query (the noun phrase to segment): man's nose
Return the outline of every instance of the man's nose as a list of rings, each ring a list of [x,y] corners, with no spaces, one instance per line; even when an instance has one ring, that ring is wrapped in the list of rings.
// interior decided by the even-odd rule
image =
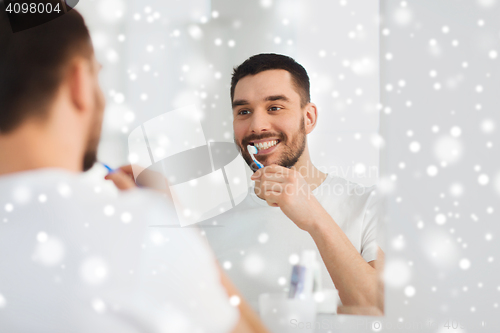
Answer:
[[[253,117],[252,115],[250,129],[252,133],[258,133],[270,131],[271,127],[271,120],[267,112],[261,111],[256,111],[258,112],[254,112]]]

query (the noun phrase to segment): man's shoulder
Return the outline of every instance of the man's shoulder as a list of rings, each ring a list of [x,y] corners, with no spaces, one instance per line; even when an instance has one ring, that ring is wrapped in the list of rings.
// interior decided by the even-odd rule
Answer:
[[[172,202],[168,199],[167,195],[153,190],[136,188],[131,190],[114,192],[114,191],[103,191],[97,195],[88,192],[88,196],[81,196],[76,204],[81,205],[98,214],[110,215],[115,215],[121,219],[125,223],[132,219],[137,220],[143,220],[148,225],[156,225],[160,224],[179,225],[178,219],[175,213],[175,209]]]
[[[128,220],[130,215],[136,217],[157,216],[162,213],[170,215],[172,221],[171,212],[173,208],[171,203],[167,200],[166,196],[156,191],[144,189],[134,189],[122,192],[117,189],[111,184],[91,175],[72,173],[56,169],[43,169],[18,173],[0,177],[0,199],[15,211],[31,210],[39,206],[54,212],[63,212],[78,211],[81,216],[93,216],[93,218],[123,215],[123,219]]]
[[[373,185],[367,186],[357,182],[335,175],[329,174],[325,182],[318,187],[316,193],[318,196],[325,197],[337,200],[359,201],[363,202],[367,201],[371,197],[377,195],[377,186]]]

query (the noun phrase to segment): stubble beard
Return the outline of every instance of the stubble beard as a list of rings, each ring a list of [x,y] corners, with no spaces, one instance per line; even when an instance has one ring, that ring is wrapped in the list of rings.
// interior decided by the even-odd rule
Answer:
[[[94,111],[94,117],[91,123],[91,127],[85,151],[84,153],[82,170],[85,172],[91,169],[97,161],[98,146],[100,141],[102,126],[103,118],[104,102],[100,99],[97,90],[95,96],[95,102],[96,108]]]
[[[296,164],[304,152],[307,142],[304,118],[303,116],[300,122],[300,127],[293,141],[289,143],[287,137],[281,132],[277,133],[280,140],[280,144],[282,146],[283,151],[277,162],[273,163],[283,167],[290,168]],[[247,165],[254,171],[258,169],[247,150],[245,142],[273,137],[273,133],[269,135],[265,135],[258,138],[256,136],[245,139],[241,145],[238,142],[237,144]],[[259,156],[257,154],[256,159],[263,164],[266,165],[270,156],[265,155]]]

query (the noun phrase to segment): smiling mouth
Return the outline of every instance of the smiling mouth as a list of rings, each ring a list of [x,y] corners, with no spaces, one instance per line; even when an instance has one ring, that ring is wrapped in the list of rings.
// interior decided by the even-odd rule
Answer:
[[[269,152],[281,142],[281,140],[277,139],[273,139],[275,140],[270,140],[258,142],[250,142],[249,144],[258,148],[258,154],[265,154]]]

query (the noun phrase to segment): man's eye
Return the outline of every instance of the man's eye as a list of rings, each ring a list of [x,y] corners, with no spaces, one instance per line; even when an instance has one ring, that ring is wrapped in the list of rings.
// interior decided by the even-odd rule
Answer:
[[[281,107],[272,107],[268,110],[273,111],[278,111],[282,109]]]
[[[249,113],[249,111],[247,110],[240,110],[238,113],[238,115],[245,115]]]

